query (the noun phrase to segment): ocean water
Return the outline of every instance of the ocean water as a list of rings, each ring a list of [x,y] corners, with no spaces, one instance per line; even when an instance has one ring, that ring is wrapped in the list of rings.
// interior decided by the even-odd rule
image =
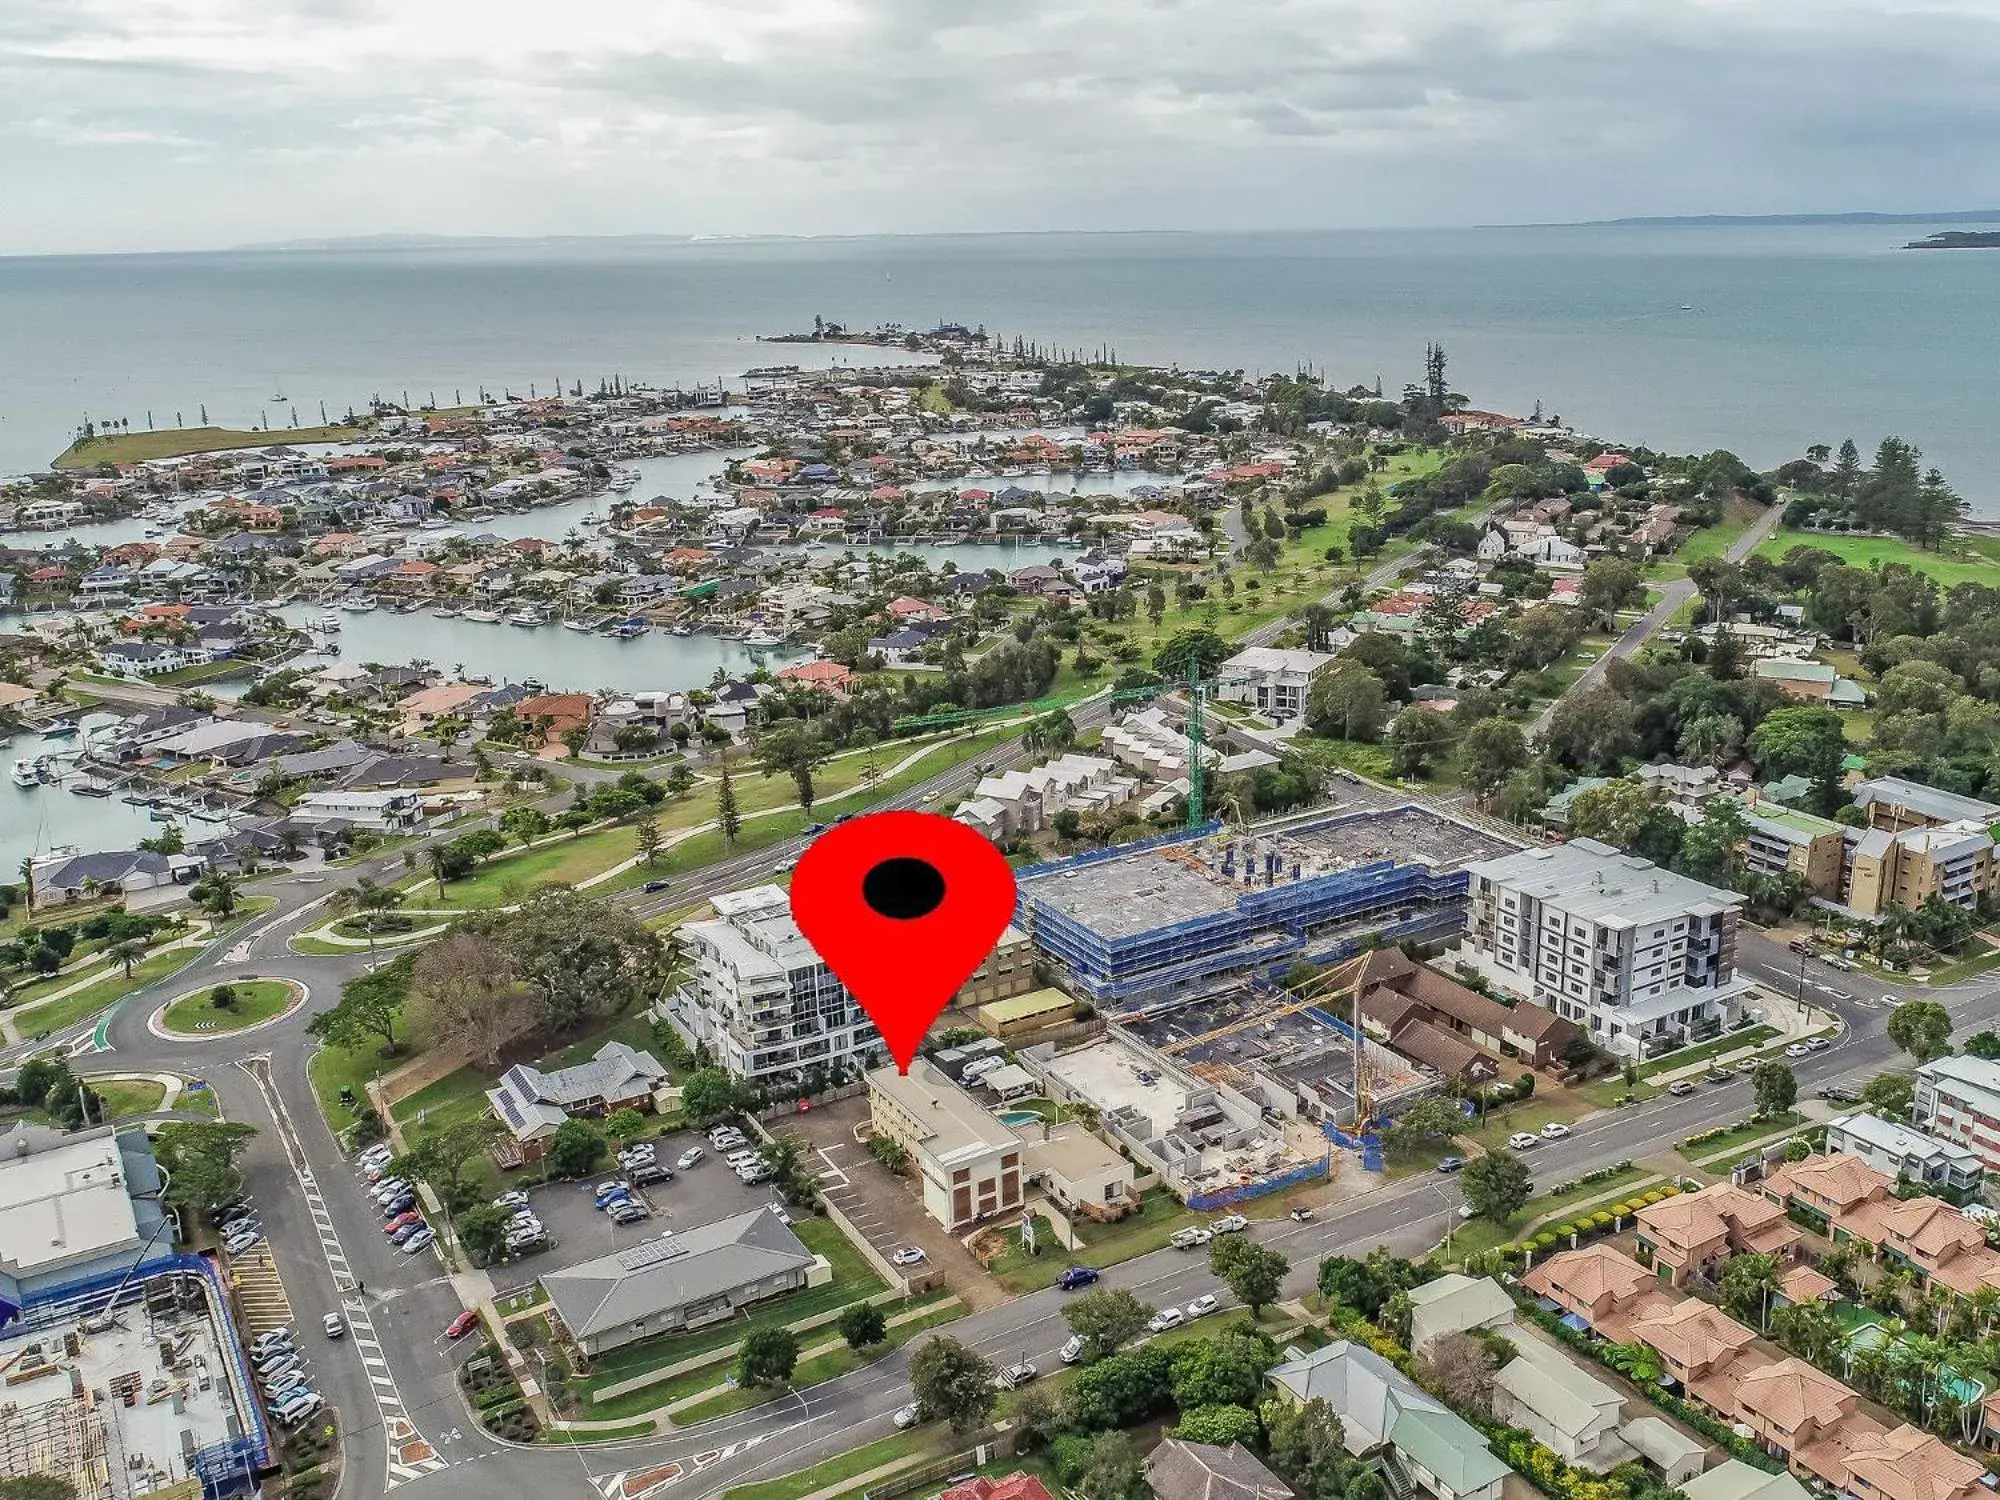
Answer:
[[[341,413],[376,393],[419,400],[617,374],[671,384],[734,376],[753,364],[894,359],[874,350],[758,344],[754,335],[809,327],[815,314],[857,325],[953,319],[1068,347],[1111,346],[1127,359],[1268,372],[1310,363],[1342,383],[1380,379],[1392,392],[1417,375],[1427,339],[1447,346],[1452,383],[1477,405],[1524,412],[1535,403],[1605,437],[1679,450],[1725,446],[1764,466],[1851,434],[1865,449],[1886,432],[1917,442],[1984,514],[2000,514],[2000,440],[1992,351],[2000,342],[2000,252],[1901,252],[1923,226],[1665,227],[1249,234],[1045,235],[479,247],[0,259],[0,473],[40,467],[64,446],[85,415],[194,424],[199,405],[227,425]]]

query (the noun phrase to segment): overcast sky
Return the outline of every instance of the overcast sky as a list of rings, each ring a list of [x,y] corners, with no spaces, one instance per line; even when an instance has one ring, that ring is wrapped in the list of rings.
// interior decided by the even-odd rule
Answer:
[[[208,247],[288,238],[379,233],[840,233],[1058,229],[1348,227],[1578,219],[1654,213],[1923,210],[2000,204],[2000,0],[862,0],[0,0],[0,253]]]

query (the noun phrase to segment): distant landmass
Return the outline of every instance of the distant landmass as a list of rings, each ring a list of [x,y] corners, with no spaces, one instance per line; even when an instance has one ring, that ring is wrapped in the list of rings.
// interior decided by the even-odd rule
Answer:
[[[1908,243],[1902,248],[1920,250],[2000,248],[2000,232],[1987,231],[1983,232],[1949,231],[1934,234],[1926,238]]]
[[[1631,217],[1560,224],[1538,224],[1519,227],[1706,227],[1902,225],[1950,223],[2000,223],[2000,208],[1914,213],[1851,212],[1822,214],[1706,215]]]

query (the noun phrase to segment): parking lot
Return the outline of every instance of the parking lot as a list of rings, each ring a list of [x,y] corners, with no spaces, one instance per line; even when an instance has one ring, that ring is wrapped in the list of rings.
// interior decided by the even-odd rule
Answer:
[[[911,1184],[888,1171],[854,1140],[854,1127],[869,1118],[869,1099],[864,1095],[819,1107],[802,1116],[770,1122],[771,1132],[795,1132],[805,1144],[823,1194],[885,1258],[910,1245],[925,1250],[927,1262],[904,1269],[910,1280],[920,1281],[928,1272],[936,1282],[948,1286],[975,1311],[1005,1297],[964,1246],[924,1210]]]
[[[504,1289],[524,1284],[548,1272],[600,1256],[673,1229],[693,1228],[776,1200],[770,1185],[745,1186],[700,1134],[690,1131],[654,1138],[660,1164],[670,1168],[689,1147],[700,1145],[706,1158],[685,1172],[675,1168],[674,1181],[635,1186],[633,1194],[652,1210],[653,1218],[621,1226],[593,1206],[596,1183],[627,1176],[610,1157],[587,1181],[555,1182],[528,1189],[531,1210],[542,1220],[555,1245],[491,1267],[495,1285]]]

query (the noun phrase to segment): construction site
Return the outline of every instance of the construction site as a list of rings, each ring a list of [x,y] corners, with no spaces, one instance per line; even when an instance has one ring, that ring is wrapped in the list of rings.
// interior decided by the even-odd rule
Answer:
[[[69,1482],[79,1500],[209,1499],[254,1489],[264,1447],[242,1356],[221,1314],[220,1294],[207,1271],[191,1268],[160,1273],[46,1315],[0,1340],[0,1477],[49,1475]]]
[[[1062,972],[1067,987],[1111,1011],[1142,1012],[1173,1006],[1229,977],[1274,979],[1297,958],[1328,965],[1359,950],[1364,939],[1445,941],[1463,926],[1468,865],[1515,851],[1513,846],[1490,833],[1415,805],[1348,813],[1290,825],[1231,829],[1212,824],[1161,838],[1087,853],[1023,870],[1018,875],[1017,924],[1031,935],[1042,958]]]

